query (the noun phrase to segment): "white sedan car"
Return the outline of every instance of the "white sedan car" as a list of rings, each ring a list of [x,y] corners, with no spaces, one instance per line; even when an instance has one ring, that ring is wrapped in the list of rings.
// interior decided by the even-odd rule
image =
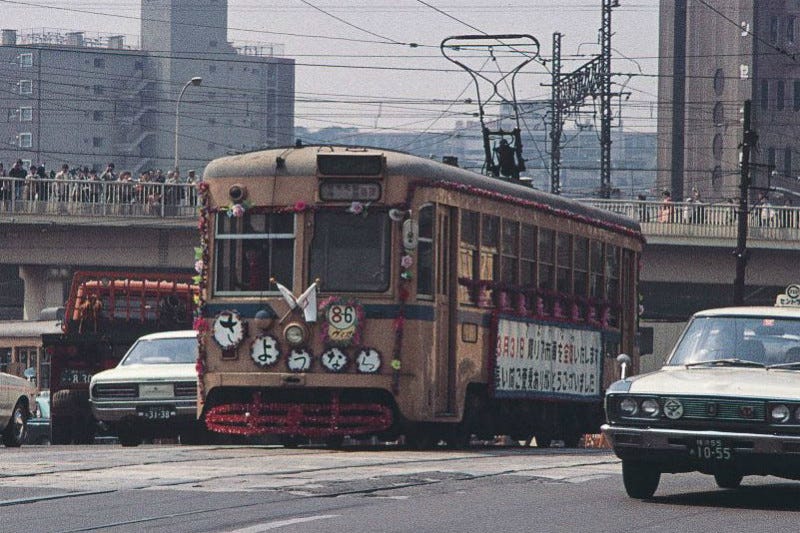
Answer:
[[[24,440],[27,427],[27,421],[30,416],[31,406],[35,406],[35,399],[36,390],[34,385],[26,379],[0,372],[0,428],[3,444],[8,447],[19,447]]]
[[[90,400],[94,417],[112,428],[123,446],[137,446],[144,438],[180,437],[182,443],[195,443],[203,431],[196,419],[197,389],[196,360],[198,351],[196,330],[155,333],[143,336],[133,344],[116,368],[101,372],[93,376],[90,385]]]

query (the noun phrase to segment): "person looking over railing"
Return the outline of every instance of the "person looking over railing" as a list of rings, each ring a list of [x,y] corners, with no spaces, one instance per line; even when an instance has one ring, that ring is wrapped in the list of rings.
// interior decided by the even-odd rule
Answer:
[[[672,215],[673,209],[671,194],[670,190],[664,190],[662,193],[662,197],[660,210],[659,215],[659,222],[665,223],[673,221]]]

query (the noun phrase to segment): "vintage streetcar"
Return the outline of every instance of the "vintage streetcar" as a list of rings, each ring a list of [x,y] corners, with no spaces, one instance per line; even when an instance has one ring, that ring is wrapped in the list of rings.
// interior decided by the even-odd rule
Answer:
[[[403,435],[408,444],[423,449],[443,442],[462,447],[472,437],[507,435],[519,440],[533,439],[545,446],[557,439],[574,446],[585,433],[597,433],[603,420],[602,397],[614,374],[614,356],[636,351],[638,263],[644,240],[636,221],[567,199],[427,159],[389,150],[332,146],[297,146],[224,157],[209,164],[199,189],[201,242],[195,262],[202,294],[195,326],[200,332],[198,416],[216,433],[249,436],[271,435],[295,444],[311,439],[337,444],[346,436],[395,439]]]
[[[746,475],[772,475],[790,479],[800,479],[800,307],[738,307],[702,311],[693,316],[662,369],[652,373],[626,378],[610,386],[606,398],[607,422],[602,429],[622,463],[624,487],[632,498],[649,498],[655,493],[662,473],[697,472],[713,475],[720,488],[737,488]]]

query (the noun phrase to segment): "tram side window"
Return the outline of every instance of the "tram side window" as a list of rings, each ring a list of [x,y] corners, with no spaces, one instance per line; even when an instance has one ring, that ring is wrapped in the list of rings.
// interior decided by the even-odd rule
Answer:
[[[340,292],[383,292],[389,289],[390,272],[390,220],[386,213],[375,212],[366,217],[343,212],[320,211],[315,214],[313,239],[311,244],[309,273],[312,280],[320,277],[325,291]]]
[[[590,278],[590,298],[602,299],[604,295],[604,270],[603,247],[603,243],[596,241],[591,241],[590,248],[590,267],[591,271]]]
[[[585,298],[588,294],[589,256],[589,241],[586,237],[574,236],[574,295]]]
[[[539,234],[539,278],[538,280],[540,289],[553,290],[555,283],[554,247],[555,241],[555,231],[546,229],[540,229]]]
[[[610,323],[615,326],[617,322],[617,313],[614,309],[621,303],[620,294],[620,256],[619,258],[620,249],[616,246],[608,245],[606,251],[606,265],[605,269],[606,279],[606,297],[611,305],[611,312]]]
[[[480,279],[493,281],[498,279],[499,261],[499,240],[500,218],[495,216],[484,215],[482,221],[481,233],[480,262]]]
[[[478,248],[479,214],[475,212],[466,210],[461,212],[460,230],[461,234],[459,252],[458,274],[459,278],[471,280],[476,280],[480,279],[478,265]],[[470,287],[459,284],[459,301],[465,303],[476,303],[477,291],[471,290]]]
[[[434,284],[433,253],[434,217],[434,206],[428,205],[419,210],[418,224],[419,224],[417,257],[417,296],[432,297]]]
[[[572,236],[564,233],[556,233],[557,282],[556,287],[559,292],[563,294],[571,294],[573,289],[572,284]]]
[[[519,225],[516,221],[503,220],[502,225],[502,248],[501,281],[508,284],[518,285],[519,245]]]
[[[520,267],[521,285],[536,286],[536,230],[535,226],[525,224],[521,224],[520,255],[521,262]]]
[[[216,266],[215,291],[220,294],[228,292],[247,293],[262,293],[271,289],[269,280],[272,276],[282,284],[289,287],[293,286],[295,232],[293,214],[253,214],[247,213],[242,217],[218,216],[216,230]]]

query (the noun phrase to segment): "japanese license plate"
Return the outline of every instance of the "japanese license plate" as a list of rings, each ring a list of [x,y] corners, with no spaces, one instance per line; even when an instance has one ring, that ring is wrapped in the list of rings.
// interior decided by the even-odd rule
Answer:
[[[690,456],[705,461],[730,461],[733,457],[733,448],[720,439],[707,439],[699,438],[690,444],[689,451]]]
[[[172,383],[165,384],[139,384],[139,396],[142,398],[172,398],[174,395],[174,387]]]
[[[177,414],[175,409],[170,406],[146,406],[146,407],[137,407],[137,414],[138,416],[147,420],[168,420]]]

